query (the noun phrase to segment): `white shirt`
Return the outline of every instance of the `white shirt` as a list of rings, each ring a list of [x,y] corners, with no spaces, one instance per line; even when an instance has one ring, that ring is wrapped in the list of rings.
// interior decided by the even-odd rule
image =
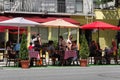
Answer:
[[[35,38],[31,40],[32,44],[32,46],[35,46],[34,42],[37,41],[37,38]]]
[[[67,46],[69,50],[71,50],[72,42],[69,38],[67,41]]]

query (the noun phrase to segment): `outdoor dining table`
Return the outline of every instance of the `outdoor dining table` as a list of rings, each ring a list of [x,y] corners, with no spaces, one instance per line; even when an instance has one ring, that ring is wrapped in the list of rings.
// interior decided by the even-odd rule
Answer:
[[[66,59],[73,57],[71,58],[77,57],[76,51],[74,50],[67,50],[69,51],[65,51],[64,58],[64,60],[68,60]]]
[[[31,50],[30,52],[29,50],[29,59],[36,58],[38,61],[40,59],[40,55],[38,51]]]
[[[77,55],[76,51],[72,50],[67,50],[69,51],[65,51],[63,55],[63,57],[61,61],[62,62],[61,66],[62,65],[66,64],[67,59],[77,57]]]

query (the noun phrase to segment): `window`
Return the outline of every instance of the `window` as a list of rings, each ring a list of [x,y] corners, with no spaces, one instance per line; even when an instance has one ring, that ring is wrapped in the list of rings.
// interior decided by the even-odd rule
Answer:
[[[53,12],[57,12],[56,6],[57,8],[56,3],[58,3],[54,0],[44,0],[46,1],[41,1],[41,11]]]
[[[83,12],[83,0],[76,0],[76,12]]]
[[[65,13],[66,11],[66,7],[65,3],[66,5],[65,0],[57,0],[57,8],[58,12],[60,12]]]
[[[75,11],[75,0],[66,0],[66,12],[69,13],[74,13]]]
[[[34,34],[40,33],[41,35],[42,43],[44,43],[48,42],[48,28],[44,27],[46,28],[42,27],[31,27],[31,35]]]
[[[52,28],[52,34],[51,39],[57,41],[58,39],[58,30],[59,28]],[[62,35],[65,40],[67,39],[68,33],[68,28],[60,28],[60,33],[59,35]]]

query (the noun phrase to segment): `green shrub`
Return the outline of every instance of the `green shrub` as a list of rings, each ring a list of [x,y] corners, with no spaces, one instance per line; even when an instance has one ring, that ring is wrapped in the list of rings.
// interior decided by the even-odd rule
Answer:
[[[83,33],[81,37],[80,40],[81,38],[80,44],[80,48],[79,55],[81,59],[87,59],[89,56],[89,49],[87,41],[84,34]]]
[[[22,40],[20,46],[19,58],[22,60],[27,60],[28,58],[28,53],[27,42],[26,35],[24,34],[22,34]]]

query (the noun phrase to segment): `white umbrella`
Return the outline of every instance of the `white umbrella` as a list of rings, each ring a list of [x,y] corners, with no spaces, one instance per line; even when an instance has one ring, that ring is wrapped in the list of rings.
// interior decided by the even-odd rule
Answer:
[[[79,28],[79,26],[71,23],[62,19],[58,19],[50,21],[43,23],[40,24],[46,26],[55,27],[56,28],[57,26],[58,30],[58,42],[59,42],[60,28]]]
[[[20,27],[33,26],[40,25],[40,23],[39,23],[25,19],[22,17],[17,17],[15,18],[3,21],[0,22],[0,25],[7,26],[17,26],[18,28],[18,43],[19,41],[19,29]]]
[[[78,28],[79,26],[71,23],[62,19],[58,19],[50,21],[43,23],[41,23],[42,25],[47,26],[57,27],[60,28],[58,27],[69,28]]]
[[[43,23],[41,23],[41,25],[53,27],[57,27],[58,29],[58,37],[60,33],[60,28],[79,28],[79,26],[71,23],[62,19],[57,19],[55,20],[50,21]]]

